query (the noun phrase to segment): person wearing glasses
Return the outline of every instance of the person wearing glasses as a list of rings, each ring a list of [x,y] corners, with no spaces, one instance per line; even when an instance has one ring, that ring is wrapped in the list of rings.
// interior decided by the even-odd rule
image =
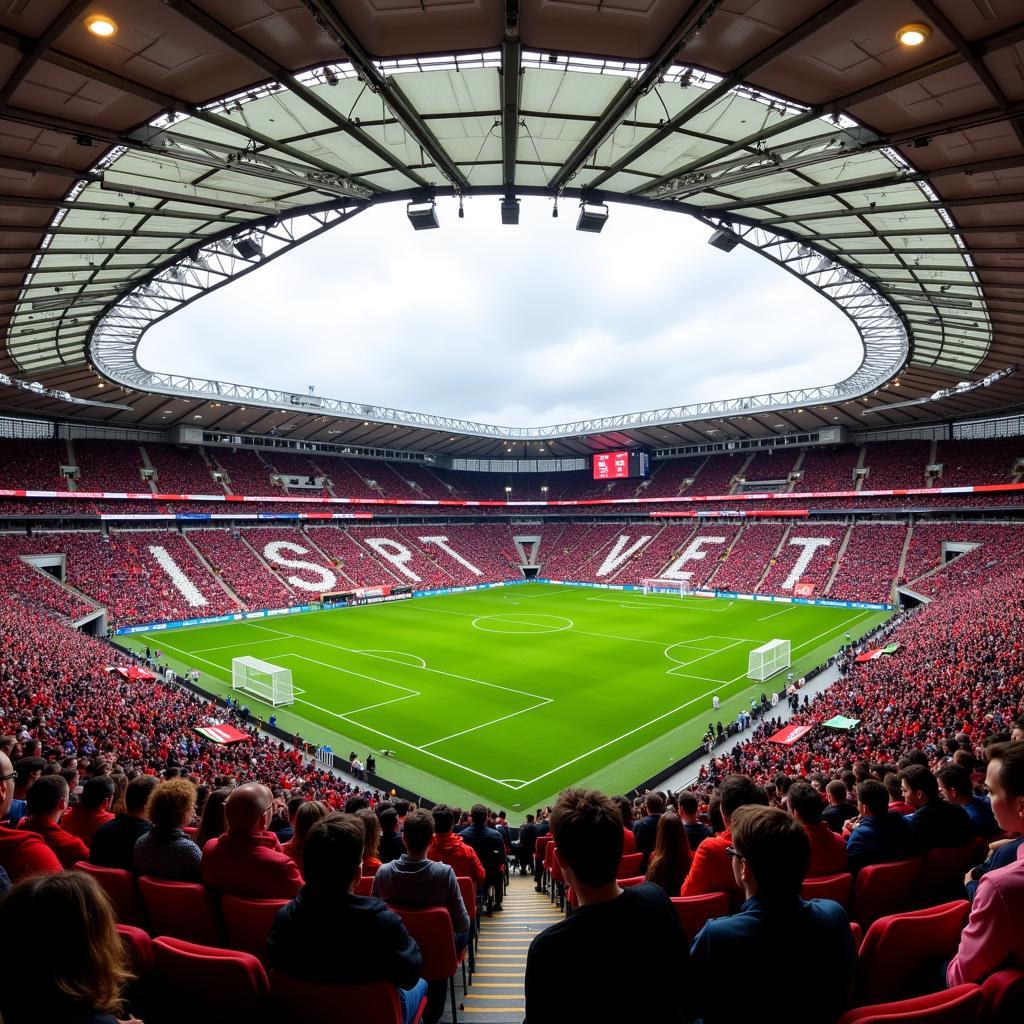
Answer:
[[[56,855],[35,832],[22,831],[0,824],[0,865],[12,883],[32,875],[59,872],[62,866]],[[17,776],[9,757],[0,751],[0,821],[6,821],[13,797],[15,781]]]
[[[738,808],[731,818],[731,842],[727,849],[736,883],[742,887],[747,898],[736,915],[709,920],[695,938],[690,952],[693,975],[703,982],[693,990],[704,1024],[736,1020],[736,1006],[722,995],[735,987],[738,965],[771,963],[783,951],[800,950],[800,978],[799,1007],[793,1010],[803,1024],[830,1024],[842,1014],[857,961],[847,913],[835,900],[802,900],[800,891],[810,860],[810,843],[800,822],[778,808],[749,805]]]
[[[274,809],[274,798],[269,788],[259,783],[247,783],[233,790],[223,806],[228,830],[219,837],[209,841],[204,848],[202,859],[202,882],[214,890],[245,898],[292,899],[303,884],[302,876],[295,862],[283,850],[277,837],[268,830]]]

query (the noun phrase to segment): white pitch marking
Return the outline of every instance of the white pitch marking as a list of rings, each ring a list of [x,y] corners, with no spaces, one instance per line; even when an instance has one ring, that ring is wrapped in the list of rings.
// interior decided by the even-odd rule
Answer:
[[[794,610],[797,606],[791,605],[781,610],[765,616],[759,617],[756,621],[765,621]]]
[[[197,649],[195,653],[207,653],[229,649],[237,648],[240,646],[237,642],[233,644],[208,648]],[[253,646],[251,645],[279,642],[279,637],[270,639],[257,641],[246,641],[246,646]]]
[[[423,668],[427,667],[426,660],[417,655],[406,652],[381,649],[366,649],[357,651],[355,653],[371,656],[378,656],[386,654],[394,654],[406,658],[412,659],[419,664],[411,666],[406,662],[397,659],[387,658],[381,658],[381,660],[390,661],[410,667]]]
[[[523,690],[438,669],[427,666],[416,670],[462,680],[528,697],[536,701],[550,699],[543,696]],[[352,653],[360,653],[354,649],[348,648],[342,645],[308,637],[302,634],[284,634],[291,638]],[[364,655],[364,656],[384,660],[392,659],[380,659],[378,655]],[[410,664],[409,668],[414,668]]]
[[[533,622],[522,619],[514,612],[504,614],[480,616],[475,617],[471,623],[472,627],[484,632],[506,635],[543,635],[572,630],[575,624],[573,620],[563,616],[539,616],[551,619],[560,619],[568,625],[551,626],[546,623]],[[485,622],[509,623],[515,626],[524,625],[538,627],[533,630],[524,630],[516,629],[509,631],[498,629],[490,629],[480,624]]]
[[[717,654],[724,653],[738,645],[743,641],[738,641],[722,648],[711,651],[699,657],[684,662],[676,660],[669,653],[673,647],[681,645],[677,644],[667,646],[663,652],[665,657],[679,667],[688,667]],[[671,669],[665,671],[672,671]]]
[[[297,653],[287,653],[276,656],[280,659],[285,658],[297,658],[330,669],[382,684],[397,689],[402,690],[411,695],[421,696],[421,692],[405,686],[362,673],[337,665],[316,660]],[[345,712],[350,714],[353,712]]]
[[[549,698],[515,712],[500,717],[488,722],[477,725],[423,744],[421,750],[426,748],[502,722],[554,702]]]

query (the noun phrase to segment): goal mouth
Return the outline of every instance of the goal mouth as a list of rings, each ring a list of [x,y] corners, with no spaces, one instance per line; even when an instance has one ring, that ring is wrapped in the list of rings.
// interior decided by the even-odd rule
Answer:
[[[656,578],[647,578],[641,580],[643,595],[662,593],[684,597],[694,592],[690,581]]]
[[[760,681],[765,680],[790,667],[791,663],[791,640],[775,639],[749,652],[747,678]]]
[[[295,692],[290,669],[251,657],[232,658],[232,690],[249,693],[275,708],[295,704]]]

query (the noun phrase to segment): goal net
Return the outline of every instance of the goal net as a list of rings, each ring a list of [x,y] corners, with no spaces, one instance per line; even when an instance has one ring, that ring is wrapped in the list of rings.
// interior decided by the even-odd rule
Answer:
[[[655,593],[666,593],[682,597],[692,594],[692,589],[688,581],[666,579],[648,578],[641,581],[644,595]]]
[[[789,667],[791,663],[791,642],[787,640],[775,639],[751,651],[749,655],[747,679],[764,680]]]
[[[291,670],[251,657],[241,657],[232,659],[232,689],[248,692],[275,707],[294,704],[294,694]]]

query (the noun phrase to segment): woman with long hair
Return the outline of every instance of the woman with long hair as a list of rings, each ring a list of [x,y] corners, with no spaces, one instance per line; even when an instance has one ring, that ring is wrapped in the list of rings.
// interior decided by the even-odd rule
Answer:
[[[6,937],[3,956],[5,984],[0,985],[0,1010],[5,1024],[36,1024],[43,1021],[67,1024],[115,1024],[124,1012],[123,993],[131,977],[124,948],[117,931],[115,916],[108,897],[92,877],[75,871],[27,878],[0,897],[0,934]],[[56,935],[60,951],[48,956],[45,951],[53,950]],[[130,1024],[141,1024],[135,1017],[126,1017]]]
[[[303,803],[297,810],[294,818],[293,837],[282,846],[283,851],[293,859],[301,872],[303,867],[303,846],[310,831],[315,824],[328,815],[328,806],[317,800],[311,800]]]
[[[682,821],[678,815],[670,812],[661,815],[658,823],[654,850],[651,855],[646,876],[647,880],[659,885],[670,897],[677,896],[690,867],[691,857],[689,846]]]
[[[230,787],[220,787],[209,792],[202,806],[202,811],[199,825],[193,839],[201,851],[211,838],[217,838],[225,832],[227,827],[224,811],[224,804],[232,791]]]
[[[367,807],[356,812],[356,817],[361,819],[366,831],[366,835],[361,872],[363,877],[374,876],[381,865],[380,854],[380,839],[382,832],[380,822],[375,812]]]

